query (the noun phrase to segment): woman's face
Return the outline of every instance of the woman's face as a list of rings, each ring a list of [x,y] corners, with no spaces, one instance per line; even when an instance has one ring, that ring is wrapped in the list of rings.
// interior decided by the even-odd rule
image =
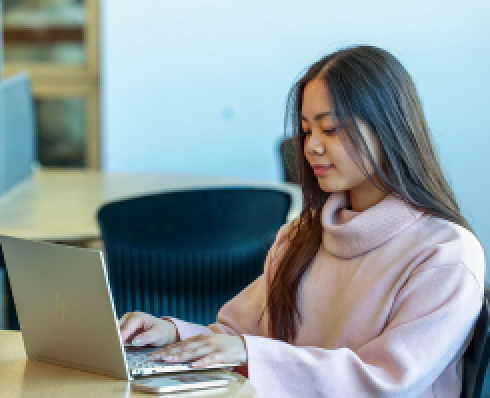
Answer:
[[[304,90],[301,114],[302,124],[302,130],[305,134],[304,143],[304,154],[315,175],[322,190],[329,193],[334,192],[349,191],[353,210],[362,211],[381,200],[386,195],[375,187],[366,177],[349,155],[344,146],[340,135],[343,131],[336,131],[330,106],[328,90],[323,80],[315,79],[307,84]],[[358,120],[358,127],[378,165],[380,157],[376,140],[365,124]],[[367,166],[368,175],[373,175],[375,171],[370,162],[365,162]]]

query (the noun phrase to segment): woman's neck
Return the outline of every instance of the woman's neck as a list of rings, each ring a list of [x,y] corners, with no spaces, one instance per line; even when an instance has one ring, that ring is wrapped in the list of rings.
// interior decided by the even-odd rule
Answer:
[[[370,183],[369,181],[365,181],[365,182],[357,186],[349,191],[349,206],[352,210],[357,212],[361,212],[373,206],[378,203],[382,200],[388,195],[386,192],[382,191]]]

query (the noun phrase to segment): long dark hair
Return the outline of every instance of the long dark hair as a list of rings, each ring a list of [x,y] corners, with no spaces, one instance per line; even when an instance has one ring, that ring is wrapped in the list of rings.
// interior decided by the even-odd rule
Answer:
[[[336,127],[341,127],[344,144],[352,158],[374,185],[388,193],[392,192],[414,207],[441,218],[451,221],[471,230],[470,226],[461,213],[453,192],[442,171],[434,150],[430,133],[414,83],[406,70],[396,58],[386,51],[372,46],[360,46],[340,50],[323,58],[311,66],[304,75],[291,89],[288,98],[286,113],[286,125],[292,129],[297,173],[303,190],[304,208],[299,219],[291,230],[288,247],[278,264],[272,279],[267,299],[267,308],[269,315],[269,331],[272,337],[289,342],[296,340],[298,322],[302,321],[297,302],[298,292],[301,279],[319,248],[322,240],[321,209],[329,194],[321,190],[311,168],[305,159],[303,133],[301,129],[301,111],[304,88],[309,82],[317,78],[323,80],[329,93]],[[365,123],[377,138],[381,148],[381,162],[377,165],[359,130],[356,118]],[[365,158],[376,170],[374,177],[368,176]]]

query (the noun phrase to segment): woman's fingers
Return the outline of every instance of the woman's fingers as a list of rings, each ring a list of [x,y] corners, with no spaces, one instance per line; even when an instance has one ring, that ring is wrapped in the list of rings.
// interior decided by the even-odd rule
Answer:
[[[124,315],[119,322],[119,326],[122,338],[124,342],[132,342],[134,345],[139,346],[151,344],[160,345],[166,344],[168,342],[174,342],[176,333],[175,326],[170,322],[160,319],[148,314],[139,312],[132,312]]]
[[[123,326],[126,321],[131,315],[131,313],[125,313],[118,321],[118,323],[119,327]]]
[[[144,329],[145,323],[143,314],[139,313],[127,313],[121,318],[119,322],[119,326],[121,334],[121,337],[124,342],[128,342],[132,336],[140,330]]]
[[[162,339],[161,333],[157,329],[153,328],[152,328],[147,331],[143,332],[142,332],[136,335],[131,342],[133,346],[139,346],[152,345],[156,343],[161,341]]]
[[[217,349],[215,347],[208,345],[203,345],[192,349],[188,349],[184,351],[166,356],[164,359],[169,362],[187,362],[196,360],[213,352]]]
[[[187,361],[192,358],[198,358],[194,355],[196,355],[207,345],[205,341],[196,338],[196,337],[190,338],[167,347],[152,354],[155,359],[162,359],[171,362],[180,362]],[[201,356],[205,354],[201,354]]]
[[[135,336],[132,342],[132,345],[137,346],[143,346],[148,345],[161,346],[175,341],[175,332],[173,324],[162,320],[157,319],[153,326],[149,330],[142,332]]]
[[[233,336],[214,334],[206,334],[193,337],[167,347],[153,354],[154,359],[161,359],[170,362],[191,362],[194,367],[202,367],[220,363],[242,363],[246,362],[246,351],[242,339],[237,336]]]
[[[214,352],[211,354],[205,356],[197,360],[192,362],[191,365],[192,367],[197,368],[205,367],[217,364],[233,362],[226,354],[225,352],[219,351],[218,352]]]

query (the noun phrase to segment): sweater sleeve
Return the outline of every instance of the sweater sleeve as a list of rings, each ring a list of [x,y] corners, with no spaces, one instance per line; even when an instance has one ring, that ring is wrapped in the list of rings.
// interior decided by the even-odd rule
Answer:
[[[458,265],[429,267],[413,275],[396,297],[388,322],[382,333],[355,351],[345,348],[330,350],[317,347],[298,347],[276,340],[255,336],[245,336],[248,354],[249,378],[260,396],[279,397],[389,397],[416,397],[422,395],[434,382],[450,363],[460,358],[471,334],[474,323],[480,309],[483,290],[482,285],[463,264]],[[446,385],[447,390],[429,395],[448,398],[459,396],[461,386]]]

